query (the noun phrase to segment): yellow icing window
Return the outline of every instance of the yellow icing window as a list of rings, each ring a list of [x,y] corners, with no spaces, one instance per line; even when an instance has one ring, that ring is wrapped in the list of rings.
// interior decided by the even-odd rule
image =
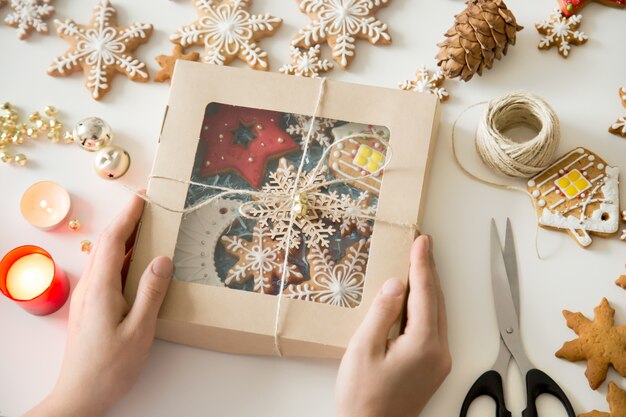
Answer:
[[[354,164],[370,173],[378,171],[385,161],[385,157],[382,153],[375,149],[365,144],[361,144],[358,149],[353,161]]]
[[[569,199],[575,198],[576,197],[591,187],[591,183],[577,170],[573,170],[568,173],[557,179],[555,182],[557,186],[564,195]]]

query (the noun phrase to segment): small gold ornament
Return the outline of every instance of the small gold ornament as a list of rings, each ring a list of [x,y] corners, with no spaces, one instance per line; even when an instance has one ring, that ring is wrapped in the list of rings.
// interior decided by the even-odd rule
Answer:
[[[81,252],[89,254],[90,253],[92,249],[92,245],[91,241],[87,240],[84,240],[80,242],[80,244]]]
[[[0,151],[0,161],[2,161],[4,163],[8,163],[12,162],[13,158],[13,156],[9,151],[3,150],[4,151]]]
[[[13,158],[13,162],[19,166],[23,166],[26,165],[27,161],[27,156],[22,153],[17,153]]]
[[[82,120],[76,124],[73,130],[73,136],[74,140],[81,148],[90,152],[98,151],[110,145],[113,140],[113,134],[110,126],[103,120],[97,117],[89,117]]]
[[[127,151],[120,147],[112,145],[114,146],[108,146],[100,150],[96,155],[94,162],[94,169],[99,176],[105,179],[116,179],[121,177],[128,171],[130,164],[130,157]]]
[[[298,217],[303,217],[307,214],[308,210],[308,198],[306,193],[299,193],[295,198],[294,203],[292,207],[292,212]]]
[[[80,221],[79,223],[78,219],[71,219],[68,223],[68,227],[70,230],[75,232],[79,230],[81,226]]]

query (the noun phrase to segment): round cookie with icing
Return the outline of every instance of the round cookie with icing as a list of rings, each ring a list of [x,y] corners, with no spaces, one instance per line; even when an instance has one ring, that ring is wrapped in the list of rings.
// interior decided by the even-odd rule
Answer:
[[[175,279],[206,285],[219,286],[224,286],[216,271],[214,258],[216,247],[221,235],[231,226],[238,216],[238,208],[241,202],[229,200],[218,200],[197,210],[185,215],[181,222],[173,259]]]
[[[541,227],[568,232],[582,248],[587,248],[592,242],[591,234],[609,238],[618,232],[620,220],[619,205],[618,168],[610,166],[596,154],[584,148],[577,148],[561,157],[544,171],[528,181],[528,191],[537,210],[538,222]]]
[[[385,161],[386,148],[382,142],[368,137],[361,137],[356,136],[335,145],[329,155],[329,168],[332,174],[338,178],[351,179],[349,184],[378,197],[382,183],[383,171],[379,171],[380,167],[384,165]],[[375,135],[381,136],[384,140],[389,140],[390,134],[388,128],[354,123],[349,123],[332,129],[335,143],[346,137],[360,134]],[[366,175],[376,173],[370,177]]]

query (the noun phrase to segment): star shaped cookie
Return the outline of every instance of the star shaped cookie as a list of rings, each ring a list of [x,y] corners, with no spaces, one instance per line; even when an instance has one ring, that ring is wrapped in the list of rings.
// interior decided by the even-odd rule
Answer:
[[[614,315],[615,311],[604,298],[599,306],[594,309],[595,316],[592,322],[580,313],[574,313],[564,310],[563,314],[567,321],[567,325],[580,337],[574,340],[566,342],[556,354],[558,358],[565,359],[572,362],[587,360],[587,368],[585,374],[592,389],[597,389],[606,378],[609,366],[613,367],[621,376],[626,377],[626,326],[614,327]]]
[[[192,45],[204,46],[206,53],[202,61],[213,64],[226,65],[237,57],[255,69],[268,71],[269,67],[267,53],[255,43],[260,39],[273,34],[282,25],[282,19],[266,14],[252,15],[248,10],[252,0],[195,0],[195,6],[198,12],[198,19],[191,24],[181,28],[174,34],[169,37],[171,41],[185,47]]]
[[[136,23],[129,26],[117,26],[116,11],[112,6],[109,0],[100,0],[95,7],[93,16],[88,25],[80,25],[69,19],[63,21],[55,20],[55,25],[59,36],[67,41],[70,47],[66,53],[55,59],[48,69],[48,74],[57,77],[63,77],[82,70],[86,78],[85,86],[91,91],[92,97],[97,100],[101,99],[111,88],[111,81],[117,72],[124,74],[133,81],[147,82],[149,77],[146,65],[131,54],[139,45],[147,42],[153,31],[152,25],[143,23]]]
[[[554,46],[557,46],[558,52],[563,58],[567,58],[571,52],[572,46],[578,46],[586,43],[589,38],[585,33],[578,30],[582,20],[582,15],[572,15],[566,18],[559,9],[555,9],[548,19],[539,24],[535,25],[538,32],[543,35],[539,43],[538,48],[543,50],[547,50]]]
[[[299,31],[292,44],[299,47],[308,48],[316,44],[327,43],[332,50],[333,59],[345,70],[354,58],[357,38],[366,39],[373,45],[385,45],[391,43],[391,37],[387,26],[375,17],[377,11],[388,4],[390,0],[297,0],[301,12],[306,14],[313,20],[309,25]]]
[[[50,4],[52,0],[12,0],[10,5],[13,10],[5,19],[5,23],[10,26],[16,28],[19,39],[24,40],[28,38],[33,31],[44,34],[48,34],[48,26],[45,22],[46,19],[53,15],[55,11],[54,7]],[[0,1],[0,8],[5,2]]]
[[[595,410],[591,412],[582,414],[578,417],[626,417],[626,392],[619,388],[612,380],[609,384],[609,388],[606,399],[609,405],[610,412],[608,413]]]
[[[171,80],[176,62],[177,60],[190,61],[199,61],[199,52],[192,52],[185,54],[185,51],[183,47],[179,45],[175,45],[173,50],[172,55],[160,55],[155,58],[161,69],[154,77],[154,81],[159,82],[163,82],[167,80]]]
[[[329,61],[325,59],[320,59],[321,52],[318,44],[306,50],[302,50],[292,45],[290,47],[290,55],[292,62],[284,65],[278,70],[285,74],[315,78],[319,77],[319,72],[327,72],[333,68],[333,64]]]
[[[438,69],[432,74],[428,71],[424,65],[423,65],[418,68],[415,80],[406,80],[400,83],[399,84],[399,88],[403,90],[416,92],[429,93],[437,96],[441,102],[446,101],[449,97],[449,93],[442,85],[445,80],[443,70]]]
[[[243,239],[237,236],[221,236],[221,242],[227,252],[238,259],[237,263],[229,270],[225,279],[225,285],[243,284],[251,280],[254,282],[254,291],[266,294],[275,294],[279,290],[285,255],[285,249],[270,237],[270,231],[257,223],[252,233],[252,240]],[[301,282],[304,277],[295,265],[287,262],[287,271],[285,275],[285,286]]]
[[[265,168],[269,160],[276,159],[283,155],[300,149],[298,143],[284,130],[279,125],[280,113],[276,112],[224,105],[216,109],[207,108],[201,134],[201,138],[207,145],[204,163],[200,174],[205,177],[227,172],[235,172],[248,182],[253,188],[259,188],[265,175]]]

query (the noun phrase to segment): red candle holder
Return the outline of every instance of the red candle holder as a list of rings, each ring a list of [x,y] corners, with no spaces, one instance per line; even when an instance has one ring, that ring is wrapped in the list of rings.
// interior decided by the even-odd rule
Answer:
[[[18,247],[10,251],[0,262],[0,291],[6,296],[28,312],[35,315],[48,315],[60,309],[65,303],[69,295],[70,285],[65,273],[57,266],[48,252],[37,246],[28,245]]]

